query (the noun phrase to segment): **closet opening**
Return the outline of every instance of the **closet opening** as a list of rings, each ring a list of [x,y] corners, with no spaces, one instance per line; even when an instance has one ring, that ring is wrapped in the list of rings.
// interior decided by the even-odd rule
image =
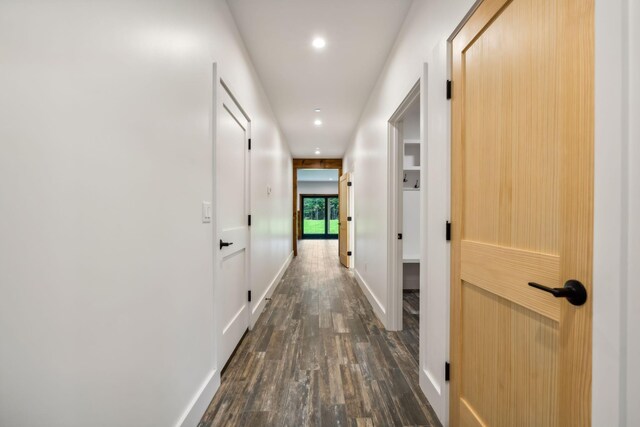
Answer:
[[[389,153],[390,185],[389,192],[390,199],[389,208],[389,308],[388,329],[402,331],[402,336],[408,348],[412,350],[417,361],[419,354],[420,276],[420,245],[421,197],[421,128],[420,85],[418,81],[389,121],[390,136]]]

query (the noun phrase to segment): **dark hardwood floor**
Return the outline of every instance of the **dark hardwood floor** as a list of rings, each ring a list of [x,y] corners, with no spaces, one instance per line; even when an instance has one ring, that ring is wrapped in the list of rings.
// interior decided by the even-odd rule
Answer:
[[[301,241],[299,256],[293,261],[253,330],[247,334],[224,372],[220,388],[203,417],[200,426],[429,426],[440,425],[418,385],[418,333],[417,294],[405,294],[404,311],[405,330],[398,333],[385,331],[350,272],[339,265],[337,253],[337,241]]]
[[[405,292],[403,294],[403,330],[399,334],[407,349],[416,361],[416,371],[417,367],[419,354],[419,292]]]

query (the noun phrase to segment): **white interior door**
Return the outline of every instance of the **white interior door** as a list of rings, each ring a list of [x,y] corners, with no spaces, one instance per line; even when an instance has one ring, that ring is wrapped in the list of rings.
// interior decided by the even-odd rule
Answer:
[[[420,239],[421,243],[420,278],[420,323],[419,327],[420,341],[419,371],[421,388],[443,425],[448,425],[449,407],[448,403],[449,387],[445,373],[445,364],[449,359],[449,333],[450,243],[446,240],[445,223],[450,220],[450,146],[450,103],[443,94],[442,82],[448,79],[447,39],[442,39],[434,46],[430,56],[430,64],[423,64],[421,108],[422,128],[421,133],[422,149],[420,153],[422,169],[421,178],[421,214]]]
[[[218,246],[218,281],[219,319],[218,326],[221,330],[220,341],[219,366],[223,367],[249,326],[250,308],[248,298],[248,242],[249,244],[247,167],[248,151],[248,121],[223,85],[220,92],[222,99],[218,113],[218,129],[216,143],[217,218]]]

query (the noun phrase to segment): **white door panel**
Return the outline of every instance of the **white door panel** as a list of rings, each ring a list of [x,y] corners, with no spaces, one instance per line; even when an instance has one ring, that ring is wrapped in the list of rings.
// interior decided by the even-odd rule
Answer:
[[[247,234],[248,230],[247,231],[247,225],[243,226],[221,230],[220,239],[225,242],[234,243],[227,247],[223,247],[221,250],[221,254],[223,258],[225,258],[232,254],[234,254],[239,251],[243,251],[247,249],[247,242],[248,238]]]
[[[216,169],[218,200],[217,210],[218,214],[218,239],[230,245],[219,248],[218,267],[218,296],[220,300],[219,326],[220,332],[219,367],[224,366],[249,325],[248,278],[248,255],[249,233],[247,222],[248,206],[247,134],[248,122],[225,87],[221,85],[222,102],[218,117],[218,131],[216,143]]]
[[[227,108],[223,108],[219,124],[220,128],[219,161],[219,183],[220,199],[223,203],[219,205],[220,218],[223,231],[227,229],[246,226],[244,189],[245,181],[245,157],[246,153],[245,142],[246,133]]]

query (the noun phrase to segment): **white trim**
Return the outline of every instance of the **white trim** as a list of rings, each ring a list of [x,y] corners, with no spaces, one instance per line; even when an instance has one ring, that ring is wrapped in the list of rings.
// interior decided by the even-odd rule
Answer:
[[[638,190],[638,183],[633,178],[640,160],[631,135],[635,117],[630,113],[634,95],[630,86],[633,36],[633,27],[637,22],[632,15],[634,0],[595,0],[595,130],[594,223],[593,318],[592,425],[607,425],[630,426],[638,425],[640,413],[631,385],[640,383],[634,362],[628,359],[628,348],[638,342],[638,334],[632,335],[633,324],[629,322],[629,311],[637,302],[633,295],[637,288],[630,285],[629,272],[636,267],[632,246],[635,223],[632,219],[633,192]]]
[[[224,329],[223,328],[222,334],[225,335],[229,329],[233,326],[238,317],[246,310],[248,304],[244,304],[238,311],[234,316],[228,323]]]
[[[421,80],[419,79],[413,86],[396,110],[388,120],[388,155],[387,167],[388,171],[387,236],[387,308],[388,306],[386,329],[392,331],[402,330],[403,253],[403,241],[398,239],[397,234],[402,233],[403,203],[402,174],[404,170],[402,153],[404,148],[404,140],[402,130],[402,122],[407,111],[414,103],[420,99]]]
[[[218,208],[218,182],[216,162],[217,160],[217,146],[218,112],[222,103],[220,99],[218,80],[218,64],[214,62],[212,65],[212,89],[210,126],[212,174],[212,214],[211,223],[212,243],[213,249],[212,253],[213,273],[212,283],[213,293],[213,314],[211,319],[212,331],[211,335],[213,342],[213,350],[212,362],[214,367],[217,367],[219,362],[219,348],[221,341],[221,335],[218,329],[221,323],[219,317],[221,301],[218,297],[219,293],[218,286],[220,282],[219,259],[219,249],[217,245],[219,233],[218,222],[219,215]],[[191,413],[195,411],[199,397],[208,389],[206,380],[204,385],[194,398],[178,425],[183,425],[186,421],[192,419]],[[220,370],[215,368],[209,378],[218,378],[214,383],[212,397],[218,389],[220,382]]]
[[[349,270],[353,271],[355,269],[356,259],[355,243],[356,229],[357,217],[356,219],[355,200],[355,164],[351,164],[351,170],[346,172],[349,173],[349,179],[352,184],[348,189],[349,205],[349,214],[352,218],[352,220],[349,224],[349,237],[348,241],[349,245],[349,249],[352,253],[351,258],[349,261]]]
[[[445,363],[449,360],[450,284],[450,246],[446,239],[445,223],[450,219],[450,146],[450,105],[446,98],[444,81],[448,78],[448,42],[443,38],[435,45],[431,55],[431,62],[423,64],[422,72],[421,107],[420,122],[422,143],[421,160],[424,170],[421,176],[421,197],[420,204],[422,213],[420,227],[420,284],[419,365],[420,386],[442,424],[448,425],[449,386],[445,379]]]
[[[207,377],[190,402],[183,414],[175,425],[178,427],[192,427],[197,426],[213,398],[220,385],[220,372],[215,368]]]
[[[441,393],[442,388],[438,383],[437,377],[436,379],[434,375],[432,375],[427,369],[423,369],[423,373],[428,380],[426,386],[431,389],[439,396]],[[429,399],[428,396],[427,399]]]
[[[386,311],[384,307],[380,302],[375,295],[371,290],[356,268],[354,268],[354,276],[357,282],[360,286],[368,300],[373,310],[376,315],[387,329],[387,322]]]
[[[266,298],[269,298],[277,287],[293,259],[293,250],[285,260],[283,264],[276,275],[267,288],[256,302],[254,306],[251,311],[251,318],[250,325],[251,329],[253,328],[264,308],[266,304]]]
[[[627,195],[626,217],[628,228],[627,250],[626,293],[623,299],[626,304],[625,332],[624,337],[626,345],[624,363],[625,393],[625,420],[628,426],[640,426],[640,367],[637,362],[640,358],[640,335],[636,329],[640,322],[640,310],[636,307],[640,297],[640,286],[631,284],[632,280],[636,280],[640,275],[640,264],[636,261],[640,259],[640,225],[637,219],[640,215],[640,143],[640,123],[637,119],[640,115],[640,5],[637,1],[627,0],[627,53],[629,57],[627,73],[628,95],[628,104],[627,121],[628,129],[626,141],[627,149],[626,155],[627,163]]]
[[[439,383],[438,375],[430,372],[425,368],[420,370],[419,381],[420,388],[429,402],[437,402],[443,399],[443,397],[448,404],[448,388],[446,382]],[[448,425],[448,415],[439,414],[435,413],[442,424],[444,426]],[[448,412],[448,405],[446,405],[446,409]]]

